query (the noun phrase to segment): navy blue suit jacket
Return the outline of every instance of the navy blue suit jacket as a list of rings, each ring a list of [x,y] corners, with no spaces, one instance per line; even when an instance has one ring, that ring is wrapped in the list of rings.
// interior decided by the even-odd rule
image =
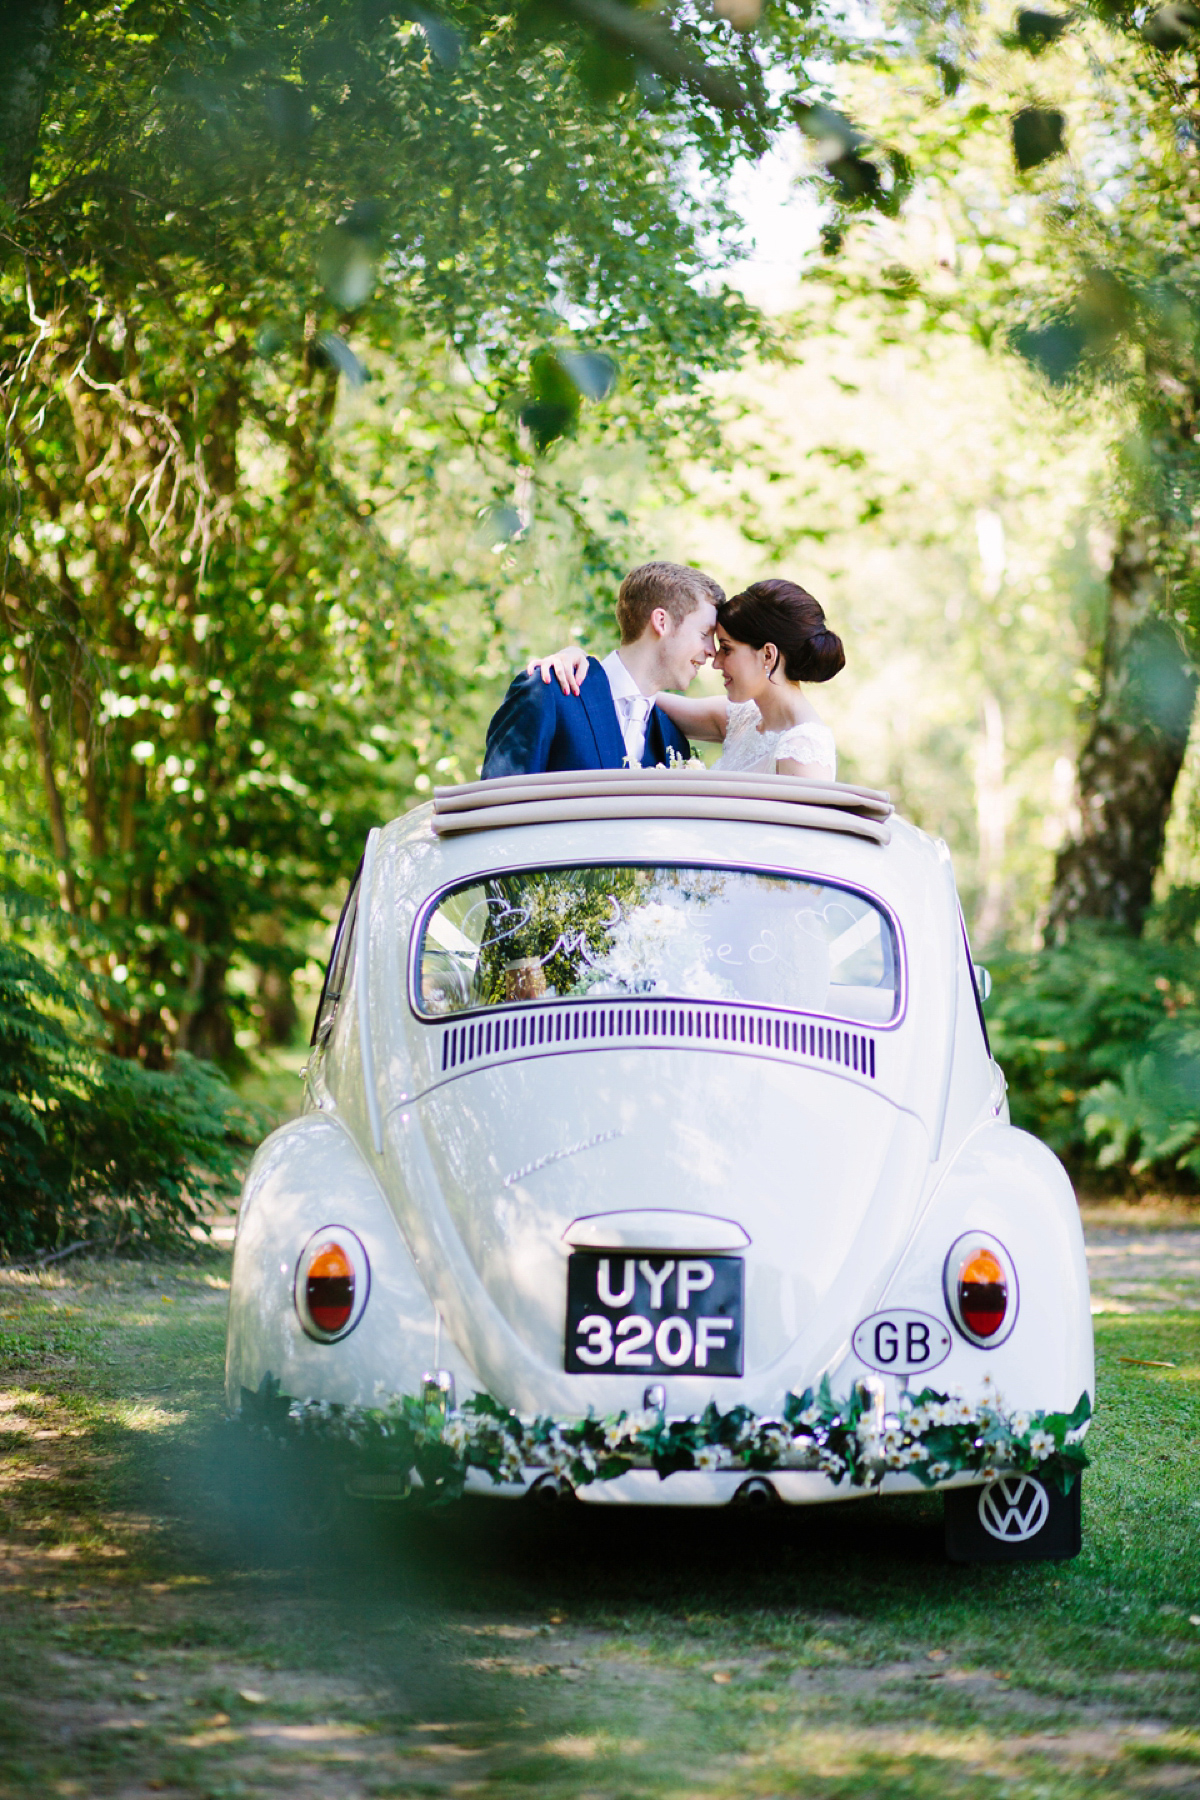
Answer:
[[[624,766],[626,752],[607,675],[598,660],[591,657],[579,697],[563,694],[555,679],[546,685],[538,674],[520,673],[514,680],[489,726],[482,774],[485,779],[517,774],[570,770],[619,769]],[[653,707],[648,720],[642,766],[651,767],[668,761],[668,750],[685,759],[691,755],[689,742],[658,706]]]

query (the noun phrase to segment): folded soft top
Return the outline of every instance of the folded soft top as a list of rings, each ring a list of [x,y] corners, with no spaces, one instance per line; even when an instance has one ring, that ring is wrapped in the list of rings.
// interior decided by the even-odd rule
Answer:
[[[511,776],[434,789],[432,828],[439,835],[553,822],[608,818],[704,818],[746,821],[836,831],[886,845],[891,835],[888,821],[894,809],[887,793],[843,783],[809,781],[767,773],[728,774],[658,769],[577,771]]]

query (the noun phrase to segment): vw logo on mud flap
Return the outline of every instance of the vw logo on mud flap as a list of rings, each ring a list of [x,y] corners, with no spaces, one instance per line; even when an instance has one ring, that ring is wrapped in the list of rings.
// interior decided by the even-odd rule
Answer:
[[[1026,1542],[1043,1529],[1049,1517],[1050,1503],[1048,1493],[1042,1484],[1029,1475],[999,1477],[981,1490],[978,1503],[979,1519],[985,1531],[999,1541],[1011,1543]]]

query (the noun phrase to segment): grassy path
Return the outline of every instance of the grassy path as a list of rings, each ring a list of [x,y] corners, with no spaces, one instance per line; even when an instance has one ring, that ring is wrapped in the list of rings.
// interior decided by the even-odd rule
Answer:
[[[65,1266],[60,1275],[0,1275],[0,1795],[288,1796],[290,1800],[436,1795],[605,1797],[962,1796],[991,1800],[1106,1794],[1200,1794],[1200,1232],[1180,1225],[1165,1234],[1107,1216],[1093,1231],[1101,1408],[1089,1444],[1097,1464],[1085,1481],[1085,1551],[1076,1563],[1011,1570],[951,1568],[942,1561],[938,1501],[867,1501],[803,1512],[646,1517],[578,1506],[548,1520],[515,1505],[481,1505],[397,1525],[370,1513],[335,1551],[240,1545],[226,1502],[227,1455],[219,1415],[226,1263]]]

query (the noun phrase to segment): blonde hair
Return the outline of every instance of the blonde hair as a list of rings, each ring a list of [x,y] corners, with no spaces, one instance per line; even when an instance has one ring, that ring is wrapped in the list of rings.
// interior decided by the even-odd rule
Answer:
[[[616,613],[623,645],[632,643],[642,636],[654,611],[662,607],[676,627],[705,600],[718,607],[725,601],[724,591],[715,580],[697,569],[663,561],[653,561],[635,568],[622,581],[617,600]]]

